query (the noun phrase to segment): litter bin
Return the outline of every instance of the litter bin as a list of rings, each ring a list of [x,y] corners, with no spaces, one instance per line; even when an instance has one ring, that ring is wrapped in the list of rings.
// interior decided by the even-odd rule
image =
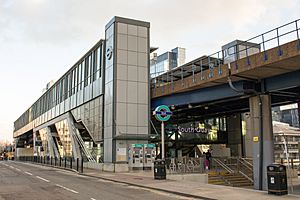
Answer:
[[[154,179],[158,179],[161,180],[166,179],[166,175],[165,162],[164,160],[155,160],[154,163]]]
[[[267,170],[268,188],[268,193],[271,194],[281,195],[288,194],[287,185],[287,179],[286,170],[286,166],[279,164],[272,164],[268,166],[267,165]]]

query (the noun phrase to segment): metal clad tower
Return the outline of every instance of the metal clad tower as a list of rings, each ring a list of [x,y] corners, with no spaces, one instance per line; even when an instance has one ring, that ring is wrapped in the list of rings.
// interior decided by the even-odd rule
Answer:
[[[105,71],[105,81],[104,86],[105,90],[104,105],[104,161],[106,170],[114,170],[112,167],[117,171],[125,167],[128,160],[128,146],[135,143],[147,143],[149,121],[148,123],[150,105],[149,98],[150,94],[149,87],[149,32],[150,24],[146,22],[122,18],[118,17],[114,17],[106,26],[105,36],[106,38],[106,45],[105,54],[106,58]]]

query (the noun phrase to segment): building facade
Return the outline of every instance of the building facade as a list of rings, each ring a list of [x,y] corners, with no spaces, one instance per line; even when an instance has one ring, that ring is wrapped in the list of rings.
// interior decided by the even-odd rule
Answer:
[[[299,127],[299,104],[295,103],[296,104],[291,104],[282,106],[274,107],[272,110],[272,112],[274,120],[285,123],[288,123],[290,126],[295,127]]]
[[[30,155],[60,157],[67,156],[75,158],[82,158],[89,161],[104,163],[107,170],[115,171],[128,169],[128,148],[135,143],[147,143],[148,139],[149,113],[149,33],[150,23],[118,17],[114,17],[105,27],[105,39],[100,40],[57,81],[27,110],[14,122],[14,136],[16,147],[16,156],[26,156]]]
[[[274,154],[275,160],[278,164],[282,162],[287,165],[288,163],[287,158],[288,156],[290,164],[293,163],[293,165],[299,165],[299,152],[300,136],[300,132],[299,128],[295,128],[290,126],[289,124],[280,122],[273,121],[274,146]]]
[[[185,64],[185,60],[186,56],[185,52],[185,48],[177,47],[173,49],[172,48],[171,52],[166,52],[158,56],[156,55],[158,54],[154,53],[153,52],[152,57],[150,60],[150,70],[151,78],[153,78],[168,71],[184,64]]]

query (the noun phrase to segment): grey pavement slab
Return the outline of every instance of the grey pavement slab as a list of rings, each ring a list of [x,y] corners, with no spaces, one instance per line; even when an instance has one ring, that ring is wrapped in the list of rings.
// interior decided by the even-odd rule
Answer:
[[[184,195],[188,197],[197,197],[201,199],[215,199],[230,200],[234,199],[253,200],[263,199],[267,200],[286,199],[300,199],[300,195],[294,195],[292,194],[280,196],[268,194],[268,191],[262,191],[251,189],[223,186],[208,184],[203,184],[194,182],[186,181],[162,180],[154,180],[152,172],[146,172],[124,173],[116,173],[102,172],[95,170],[91,170],[87,169],[84,171],[84,175],[92,176],[118,182],[130,184],[156,190],[165,191],[172,193]]]

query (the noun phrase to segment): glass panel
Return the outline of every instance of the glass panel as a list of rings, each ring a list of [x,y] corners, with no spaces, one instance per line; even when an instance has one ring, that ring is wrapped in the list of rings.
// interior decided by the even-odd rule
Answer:
[[[81,81],[81,89],[83,89],[84,85],[85,71],[85,60],[83,60],[82,65]]]
[[[85,65],[84,69],[85,67],[84,80],[84,86],[87,86],[88,84],[88,75],[90,70],[89,69],[89,57],[87,58],[86,59],[85,63],[86,61]]]
[[[78,91],[81,90],[81,83],[82,77],[81,79],[82,75],[82,65],[80,64],[78,68]]]
[[[88,57],[89,65],[88,79],[88,83],[86,84],[90,84],[92,81],[91,82],[91,77],[93,73],[93,67],[92,58],[93,58],[92,54]]]

